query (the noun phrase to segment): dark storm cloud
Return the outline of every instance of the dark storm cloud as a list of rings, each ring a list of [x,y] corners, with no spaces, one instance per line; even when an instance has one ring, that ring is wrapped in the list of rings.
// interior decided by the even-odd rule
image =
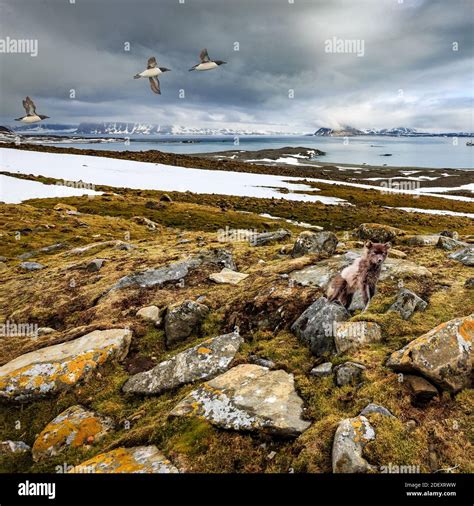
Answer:
[[[349,124],[360,127],[385,127],[401,125],[438,129],[472,129],[470,114],[462,112],[471,99],[473,79],[473,3],[469,0],[440,1],[406,0],[329,0],[325,1],[281,0],[185,0],[184,5],[177,0],[76,0],[74,5],[67,0],[0,0],[1,37],[39,39],[39,54],[35,59],[25,54],[0,54],[1,119],[16,117],[21,113],[21,97],[31,94],[48,115],[59,121],[75,123],[82,120],[119,120],[194,125],[225,124],[272,125],[276,128],[307,131],[319,126]],[[133,80],[131,76],[145,68],[147,57],[156,55],[161,65],[173,69],[161,78],[163,96],[153,96],[145,80]],[[325,52],[325,41],[333,38],[363,41],[364,56]],[[198,60],[199,50],[207,46],[211,57],[230,62],[216,71],[201,73],[187,72]],[[69,99],[70,89],[75,90],[76,100]],[[124,51],[125,43],[130,43],[130,51]],[[289,90],[294,90],[294,98],[289,98]]]

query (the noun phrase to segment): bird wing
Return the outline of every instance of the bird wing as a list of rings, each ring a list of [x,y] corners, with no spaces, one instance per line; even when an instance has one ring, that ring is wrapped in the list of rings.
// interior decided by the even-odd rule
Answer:
[[[150,77],[149,79],[150,85],[152,91],[157,94],[161,94],[160,85],[159,81],[155,76],[154,78]]]
[[[155,57],[150,57],[148,60],[147,65],[147,69],[155,68],[157,65],[157,61]]]
[[[210,61],[210,60],[207,49],[205,48],[201,51],[200,55],[200,59],[202,63],[205,63]]]
[[[31,98],[27,96],[22,102],[27,115],[27,116],[31,116],[36,115],[36,108],[34,103],[31,99]]]

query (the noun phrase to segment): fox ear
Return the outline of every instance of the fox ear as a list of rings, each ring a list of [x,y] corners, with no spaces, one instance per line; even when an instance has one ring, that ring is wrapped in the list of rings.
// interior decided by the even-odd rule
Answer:
[[[391,242],[387,242],[386,244],[385,242],[385,247],[388,251],[392,246],[392,243]]]
[[[365,246],[368,250],[369,249],[372,247],[373,243],[371,241],[367,241],[365,244]]]

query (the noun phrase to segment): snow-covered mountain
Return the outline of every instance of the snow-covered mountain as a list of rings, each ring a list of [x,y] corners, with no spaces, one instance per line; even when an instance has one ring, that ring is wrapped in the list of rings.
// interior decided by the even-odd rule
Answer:
[[[365,135],[382,136],[397,136],[420,137],[472,137],[474,133],[462,132],[433,133],[418,131],[417,129],[405,127],[399,127],[387,129],[366,128],[361,130],[348,126],[346,126],[340,129],[320,128],[312,135],[319,136],[332,136],[336,137],[355,136]]]

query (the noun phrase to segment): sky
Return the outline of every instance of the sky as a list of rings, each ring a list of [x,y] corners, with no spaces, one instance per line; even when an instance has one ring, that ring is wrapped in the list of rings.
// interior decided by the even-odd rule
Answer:
[[[9,124],[24,113],[21,102],[26,95],[33,97],[39,113],[51,116],[48,122],[75,124],[82,122],[121,121],[199,127],[267,129],[271,131],[312,132],[320,127],[390,128],[404,126],[426,131],[473,131],[474,49],[474,0],[0,0],[0,40],[37,40],[38,55],[0,52],[0,124]],[[162,95],[153,94],[146,79],[133,80],[133,75],[145,69],[149,56],[155,56],[161,65],[172,70],[160,77]],[[228,62],[215,70],[204,72],[188,72],[199,60],[199,53],[205,46],[211,58]]]

